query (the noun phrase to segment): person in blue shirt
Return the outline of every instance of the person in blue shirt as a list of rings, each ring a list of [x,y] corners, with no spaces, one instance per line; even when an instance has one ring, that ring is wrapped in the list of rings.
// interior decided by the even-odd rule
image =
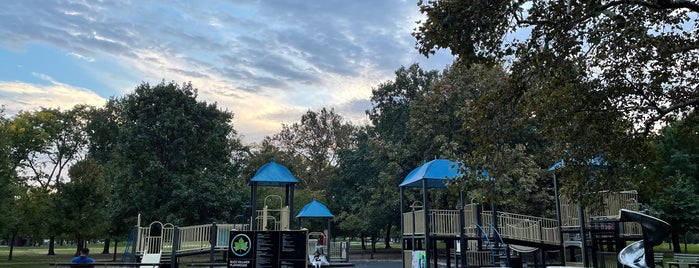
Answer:
[[[80,255],[73,258],[71,262],[74,263],[94,263],[94,259],[93,259],[89,257],[88,258],[89,250],[88,248],[84,248],[80,250]]]

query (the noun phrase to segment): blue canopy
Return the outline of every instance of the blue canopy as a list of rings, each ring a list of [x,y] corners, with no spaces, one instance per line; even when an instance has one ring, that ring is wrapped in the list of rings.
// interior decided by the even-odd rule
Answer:
[[[270,162],[260,167],[253,178],[250,181],[249,186],[254,182],[261,186],[285,186],[289,184],[295,184],[299,182],[286,167],[282,165],[277,163],[272,158],[271,162]]]
[[[319,202],[315,199],[314,199],[302,208],[296,217],[299,218],[333,218],[334,216],[328,209],[325,205]]]
[[[427,180],[427,188],[446,188],[446,180],[450,180],[462,176],[461,169],[464,166],[461,163],[443,159],[435,159],[424,164],[410,172],[399,186],[400,187],[422,187],[422,180]]]

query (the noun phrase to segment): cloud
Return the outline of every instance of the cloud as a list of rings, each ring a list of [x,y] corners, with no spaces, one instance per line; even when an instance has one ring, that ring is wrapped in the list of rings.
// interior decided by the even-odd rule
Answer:
[[[6,107],[6,113],[10,115],[23,111],[35,110],[41,107],[50,108],[54,108],[69,109],[78,104],[86,104],[99,107],[104,105],[106,100],[93,92],[85,89],[72,87],[61,83],[53,83],[49,85],[39,85],[21,82],[4,82],[0,81],[0,104]],[[52,80],[49,76],[42,77]]]
[[[45,44],[62,49],[66,54],[92,65],[111,60],[130,72],[127,82],[119,76],[119,84],[132,83],[132,88],[111,88],[114,93],[125,93],[143,81],[156,83],[163,79],[181,82],[191,81],[205,101],[215,102],[236,114],[236,128],[239,133],[261,133],[278,129],[287,120],[300,117],[307,109],[339,107],[369,99],[372,87],[393,77],[395,69],[417,62],[439,62],[433,66],[442,68],[453,59],[449,54],[438,54],[427,61],[414,48],[415,40],[410,34],[420,16],[414,1],[212,1],[195,1],[9,1],[0,10],[0,46],[15,50],[33,42]],[[363,118],[363,112],[348,108],[346,118]],[[113,73],[99,75],[100,69],[85,67],[99,77],[112,77]]]
[[[84,56],[80,54],[73,52],[66,54],[75,58],[89,62],[94,62],[95,60],[95,58],[86,56]]]

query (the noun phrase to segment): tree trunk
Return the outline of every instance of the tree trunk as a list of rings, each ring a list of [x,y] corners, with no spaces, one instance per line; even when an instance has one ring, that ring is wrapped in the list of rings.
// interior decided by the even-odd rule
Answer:
[[[116,261],[117,249],[118,245],[118,241],[119,240],[115,239],[114,244],[114,250],[113,257],[113,261]]]
[[[12,261],[13,253],[13,252],[15,241],[17,234],[18,233],[14,232],[10,241],[10,249],[8,257],[8,261]]]
[[[104,243],[104,247],[102,253],[103,254],[109,254],[110,239],[106,239]]]
[[[677,231],[673,228],[672,233],[672,238],[673,252],[676,253],[681,253],[680,241],[679,236],[679,232]]]
[[[386,249],[390,249],[391,247],[391,229],[392,225],[391,224],[387,224],[385,236],[385,247]]]
[[[371,245],[372,249],[371,251],[371,255],[370,259],[374,259],[374,253],[376,253],[376,246],[375,248],[376,242],[376,234],[372,232],[371,239]]]
[[[52,256],[55,255],[56,255],[55,250],[55,236],[50,236],[49,247],[47,256],[48,255]]]
[[[77,240],[76,247],[76,251],[74,256],[78,256],[80,255],[80,251],[83,247],[84,249],[85,241],[83,238],[78,238]]]
[[[365,238],[366,237],[362,234],[361,238],[361,242],[362,250],[365,251],[366,251]]]

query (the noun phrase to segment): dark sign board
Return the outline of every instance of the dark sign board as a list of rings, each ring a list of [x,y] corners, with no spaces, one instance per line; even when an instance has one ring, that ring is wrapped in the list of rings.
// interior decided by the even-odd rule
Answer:
[[[306,231],[231,231],[229,238],[229,249],[227,253],[228,267],[265,268],[281,267],[296,268],[303,268],[307,267],[307,235]]]

